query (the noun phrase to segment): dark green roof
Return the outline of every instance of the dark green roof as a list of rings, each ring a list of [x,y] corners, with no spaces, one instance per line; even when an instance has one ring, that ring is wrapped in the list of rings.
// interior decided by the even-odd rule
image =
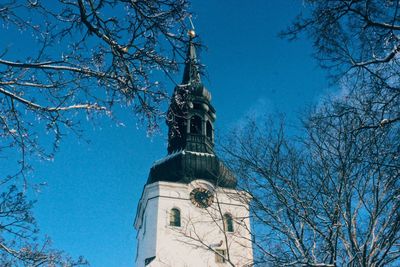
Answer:
[[[150,171],[147,184],[150,184],[159,181],[164,181],[184,183],[186,184],[197,179],[202,179],[208,181],[217,186],[228,188],[236,188],[236,179],[232,172],[222,163],[216,155],[207,153],[202,153],[183,150],[169,155],[158,161],[156,161]]]

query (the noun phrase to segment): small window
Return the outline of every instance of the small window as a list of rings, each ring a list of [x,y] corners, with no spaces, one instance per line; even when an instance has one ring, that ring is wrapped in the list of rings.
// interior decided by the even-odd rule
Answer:
[[[180,210],[176,208],[172,208],[170,214],[170,226],[180,227],[181,225],[181,221]]]
[[[218,249],[216,250],[215,251],[215,259],[216,263],[225,263],[226,261],[226,257],[225,259],[226,253],[226,251],[224,250]]]
[[[191,117],[190,124],[190,133],[195,134],[201,134],[202,132],[202,121],[200,117],[195,115],[196,116]]]
[[[226,232],[232,232],[234,231],[233,222],[232,216],[229,214],[224,214],[223,219],[224,227]]]
[[[212,125],[209,120],[208,122],[207,120],[206,127],[206,134],[209,139],[212,140],[212,134],[213,128],[212,130]]]

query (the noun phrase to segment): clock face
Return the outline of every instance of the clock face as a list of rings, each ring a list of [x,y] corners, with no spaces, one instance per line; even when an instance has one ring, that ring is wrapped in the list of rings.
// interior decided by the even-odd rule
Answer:
[[[210,206],[213,202],[213,193],[208,190],[204,188],[194,188],[190,194],[190,198],[193,204],[198,207],[202,208],[206,208]]]

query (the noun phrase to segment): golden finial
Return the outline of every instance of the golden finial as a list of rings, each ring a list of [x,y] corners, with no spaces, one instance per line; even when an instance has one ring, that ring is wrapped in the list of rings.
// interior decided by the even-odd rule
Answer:
[[[190,38],[194,38],[196,35],[195,31],[192,29],[188,31],[188,35]]]

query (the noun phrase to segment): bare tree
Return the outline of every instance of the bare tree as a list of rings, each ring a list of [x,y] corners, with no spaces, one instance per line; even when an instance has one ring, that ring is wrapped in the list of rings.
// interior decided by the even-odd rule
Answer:
[[[348,97],[344,100],[327,100],[305,122],[304,135],[295,139],[288,137],[282,124],[272,127],[273,122],[269,121],[262,127],[258,122],[250,121],[243,129],[232,134],[230,141],[224,148],[231,166],[242,179],[241,186],[253,195],[252,212],[256,229],[255,238],[258,260],[281,266],[395,266],[399,265],[400,249],[400,189],[399,128],[385,126],[367,129],[362,127],[366,117],[380,116],[377,114],[360,114],[359,110],[350,108],[358,98]]]
[[[101,116],[112,116],[114,110],[122,107],[132,111],[147,127],[150,133],[157,128],[158,118],[163,115],[160,108],[167,96],[159,80],[166,75],[171,78],[171,73],[177,70],[182,51],[186,46],[186,24],[184,20],[189,14],[187,0],[98,0],[57,0],[53,1],[31,0],[7,0],[0,3],[0,148],[0,202],[0,266],[72,266],[86,263],[84,259],[72,260],[50,247],[49,240],[41,242],[31,210],[33,203],[26,200],[26,186],[30,184],[25,180],[24,189],[19,190],[19,183],[13,178],[26,175],[29,168],[29,158],[33,156],[42,159],[51,159],[58,148],[60,140],[65,133],[81,135],[79,124],[84,119],[91,120]]]
[[[68,128],[78,135],[79,112],[84,111],[89,119],[101,114],[110,115],[114,108],[127,107],[147,124],[149,132],[157,128],[157,119],[164,113],[158,108],[167,95],[158,81],[162,74],[169,75],[178,68],[177,59],[185,45],[186,33],[184,20],[187,15],[187,0],[174,0],[158,1],[154,0],[132,1],[103,0],[99,1],[85,0],[62,0],[52,1],[30,0],[9,0],[0,4],[0,22],[3,48],[0,52],[0,136],[1,140],[0,153],[4,154],[17,148],[21,154],[20,165],[22,171],[26,166],[26,158],[31,152],[41,157],[52,157],[53,150],[49,151],[43,148],[39,135],[45,133],[54,136],[54,149],[56,149],[63,132]]]
[[[312,38],[316,57],[322,67],[329,71],[334,82],[340,81],[343,91],[341,95],[323,100],[305,120],[303,131],[300,136],[295,138],[287,134],[284,125],[272,119],[261,125],[259,121],[249,121],[247,125],[233,133],[224,147],[228,161],[241,179],[241,186],[253,195],[252,212],[257,231],[255,238],[256,255],[261,262],[282,266],[399,266],[400,226],[400,161],[399,157],[400,115],[399,38],[400,28],[399,1],[351,0],[324,1],[304,1],[306,9],[282,35],[294,40],[302,31]]]
[[[28,201],[24,192],[18,191],[17,186],[10,186],[7,190],[0,194],[0,265],[5,267],[18,266],[69,266],[67,267],[87,265],[87,262],[82,256],[75,260],[67,256],[61,251],[51,248],[51,243],[50,239],[46,237],[41,240],[38,234],[38,229],[34,218],[31,211],[33,205],[33,201]]]
[[[313,40],[314,54],[321,66],[329,71],[335,79],[345,83],[345,91],[351,91],[355,90],[359,93],[371,95],[370,98],[362,99],[368,102],[359,103],[365,108],[374,109],[379,112],[386,111],[388,116],[380,119],[386,124],[398,123],[400,119],[399,103],[400,83],[400,69],[399,65],[400,55],[400,2],[391,0],[343,0],[325,1],[321,0],[315,1],[304,1],[305,10],[304,14],[298,16],[291,26],[282,35],[290,39],[295,39],[299,34],[304,32]],[[362,127],[379,127],[381,121],[369,121]]]

